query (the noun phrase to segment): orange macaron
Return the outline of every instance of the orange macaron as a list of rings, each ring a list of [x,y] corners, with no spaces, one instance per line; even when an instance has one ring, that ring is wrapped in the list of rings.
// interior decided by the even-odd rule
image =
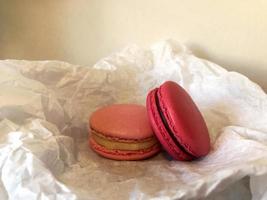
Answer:
[[[119,160],[140,160],[145,159],[154,155],[160,151],[161,147],[151,128],[146,109],[143,105],[129,104],[115,104],[109,106],[103,107],[95,111],[91,116],[89,121],[90,129],[89,143],[91,148],[97,153],[102,156],[110,159]]]

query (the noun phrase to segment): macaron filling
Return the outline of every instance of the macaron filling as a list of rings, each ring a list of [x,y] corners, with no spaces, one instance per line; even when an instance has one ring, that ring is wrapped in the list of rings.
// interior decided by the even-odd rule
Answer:
[[[140,141],[136,140],[121,140],[117,138],[107,137],[103,135],[92,129],[91,134],[91,136],[95,142],[104,147],[111,150],[115,150],[136,151],[143,150],[151,148],[155,145],[158,145],[158,142],[155,137],[152,137],[141,140]]]
[[[158,90],[157,88],[155,96],[156,106],[161,119],[165,127],[173,141],[177,147],[179,147],[180,150],[187,155],[193,158],[193,159],[196,158],[195,156],[186,151],[186,150],[179,142],[175,136],[175,135],[171,130],[169,126],[162,110],[160,104],[158,95],[159,91],[158,92],[159,88]]]

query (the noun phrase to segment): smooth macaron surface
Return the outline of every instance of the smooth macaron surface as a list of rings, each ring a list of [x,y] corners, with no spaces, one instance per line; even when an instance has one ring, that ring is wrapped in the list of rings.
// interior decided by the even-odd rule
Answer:
[[[210,149],[210,142],[208,130],[205,121],[195,103],[186,91],[176,83],[171,81],[167,81],[158,88],[151,90],[147,97],[147,109],[151,124],[155,133],[165,150],[176,160],[192,160],[207,155]]]
[[[144,106],[133,104],[115,104],[113,105],[107,106],[99,109],[92,114],[89,121],[91,132],[89,140],[90,145],[93,150],[99,154],[103,156],[111,159],[120,160],[135,160],[144,159],[153,155],[160,151],[160,145],[152,130],[147,114],[146,108]]]

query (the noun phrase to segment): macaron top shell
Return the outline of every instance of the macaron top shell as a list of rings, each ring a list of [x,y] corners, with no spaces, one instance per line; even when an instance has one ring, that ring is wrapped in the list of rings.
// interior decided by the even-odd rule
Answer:
[[[100,109],[93,113],[90,119],[90,125],[91,129],[106,136],[114,138],[129,140],[142,140],[146,138],[154,137],[153,131],[150,125],[149,120],[147,116],[147,112],[145,107],[141,105],[131,104],[115,104],[113,105],[107,106]]]
[[[210,149],[210,141],[207,127],[205,122],[199,110],[196,105],[188,94],[184,89],[174,82],[168,81],[163,84],[158,90],[158,97],[160,106],[169,126],[169,127],[180,144],[182,146],[186,149],[188,153],[194,156],[199,157],[206,155]]]

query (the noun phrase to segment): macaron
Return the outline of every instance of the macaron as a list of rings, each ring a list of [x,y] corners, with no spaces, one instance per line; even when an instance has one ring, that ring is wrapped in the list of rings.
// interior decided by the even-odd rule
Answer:
[[[102,156],[106,158],[117,160],[140,160],[148,158],[156,154],[161,150],[161,146],[154,134],[148,118],[146,107],[141,105],[131,104],[113,104],[115,105],[106,106],[99,109],[94,112],[91,116],[89,121],[90,129],[89,144],[92,150]]]
[[[176,83],[171,81],[167,81],[158,88],[156,88],[149,92],[146,103],[148,114],[152,128],[155,134],[165,150],[174,160],[188,161],[200,158],[208,154],[210,150],[210,140],[207,127],[203,117],[197,106],[187,92],[180,86]]]

